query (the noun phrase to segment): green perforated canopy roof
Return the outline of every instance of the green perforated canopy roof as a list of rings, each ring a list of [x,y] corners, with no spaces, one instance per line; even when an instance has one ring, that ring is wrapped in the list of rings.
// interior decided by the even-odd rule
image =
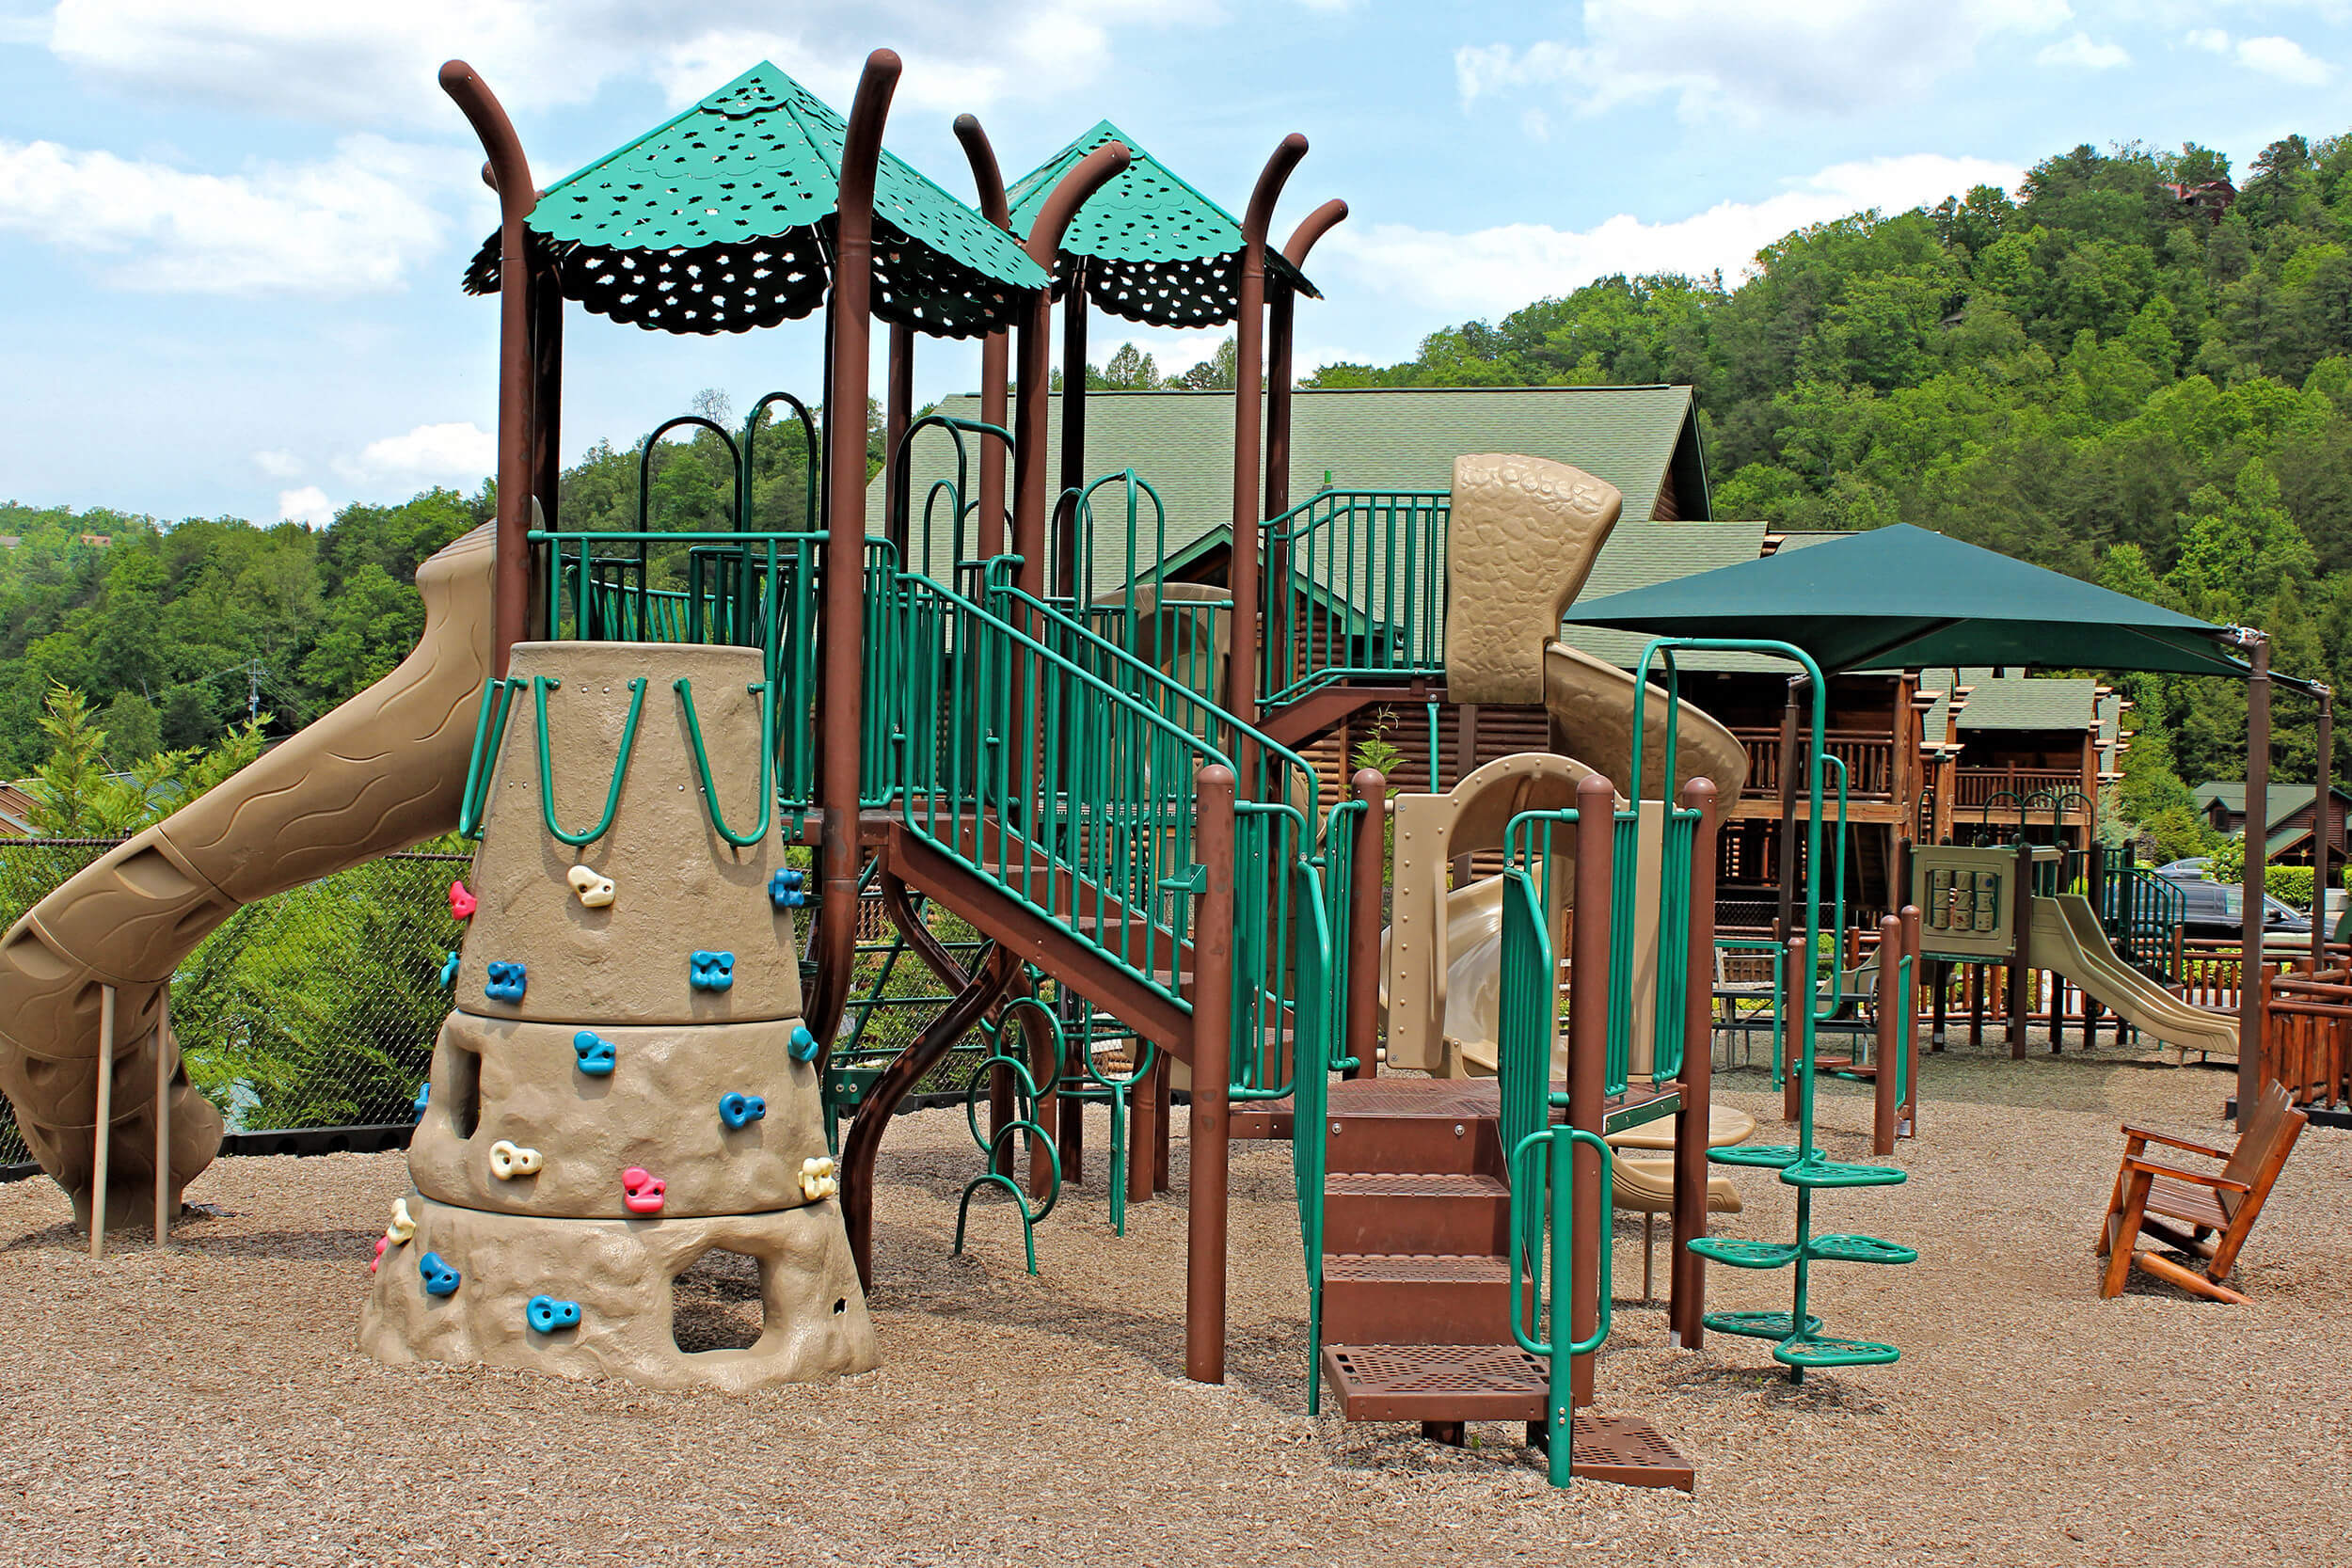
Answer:
[[[1153,158],[1125,133],[1104,119],[1018,182],[1008,191],[1013,230],[1026,236],[1051,191],[1071,167],[1098,147],[1114,140],[1128,147],[1133,161],[1081,208],[1065,231],[1056,263],[1054,285],[1057,297],[1064,295],[1078,259],[1087,261],[1088,296],[1098,309],[1124,319],[1152,325],[1195,327],[1229,324],[1238,319],[1238,280],[1244,239],[1240,224],[1232,215]],[[1283,277],[1300,292],[1321,297],[1271,243],[1265,255],[1269,276]]]
[[[614,320],[669,332],[702,334],[740,331],[807,316],[821,305],[829,283],[846,120],[773,65],[763,62],[663,124],[543,192],[527,223],[534,246],[555,262],[564,295]],[[933,336],[969,337],[1009,325],[1022,299],[1047,283],[1046,275],[1009,236],[884,150],[877,174],[873,274],[875,315]],[[494,293],[500,286],[500,243],[495,231],[475,255],[465,278],[469,293]]]

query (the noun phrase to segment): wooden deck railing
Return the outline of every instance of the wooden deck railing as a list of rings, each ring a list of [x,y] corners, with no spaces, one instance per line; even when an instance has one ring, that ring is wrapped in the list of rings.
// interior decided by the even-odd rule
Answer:
[[[2262,1069],[2265,1079],[2282,1082],[2298,1104],[2338,1105],[2352,1102],[2352,968],[2337,967],[2314,973],[2306,968],[2296,973],[2265,975],[2262,997]]]
[[[1862,731],[1830,730],[1824,736],[1825,750],[1841,760],[1847,769],[1849,800],[1892,800],[1895,787],[1895,745],[1891,736]],[[1748,756],[1748,777],[1741,792],[1743,799],[1777,799],[1781,785],[1781,735],[1777,729],[1734,728],[1732,733],[1742,742]]]
[[[2080,769],[2028,768],[2011,766],[2001,768],[1958,768],[1954,784],[1954,810],[1979,811],[2005,791],[2020,800],[2040,791],[2082,791],[2083,775]],[[2015,805],[2005,799],[1994,807],[1996,815],[2015,811]]]

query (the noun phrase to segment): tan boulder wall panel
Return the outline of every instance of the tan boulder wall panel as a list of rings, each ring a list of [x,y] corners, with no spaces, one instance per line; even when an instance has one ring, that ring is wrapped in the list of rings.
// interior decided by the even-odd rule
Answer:
[[[745,1022],[799,1017],[803,1006],[792,918],[771,900],[769,879],[785,862],[774,824],[750,847],[733,847],[713,829],[705,808],[676,679],[688,678],[722,815],[734,832],[748,832],[759,818],[761,700],[748,689],[762,677],[759,649],[704,645],[544,642],[516,645],[509,674],[527,683],[516,690],[483,816],[483,835],[469,884],[479,903],[466,932],[454,1004],[465,1013],[590,1026]],[[585,832],[601,817],[625,729],[633,678],[646,681],[636,738],[610,831],[582,848],[564,844],[545,830],[532,678],[557,679],[546,701],[556,821],[568,832]],[[695,990],[690,980],[692,953],[733,953],[733,985],[725,990]],[[484,989],[491,961],[525,965],[524,995],[516,1003],[490,999]],[[614,882],[613,900],[602,909],[583,906],[566,879],[575,863]]]
[[[1571,757],[1529,752],[1483,764],[1445,794],[1400,794],[1392,798],[1395,829],[1391,918],[1384,950],[1384,1002],[1388,1009],[1388,1065],[1447,1076],[1466,1076],[1470,1069],[1447,1029],[1461,1022],[1452,993],[1477,977],[1462,975],[1452,956],[1457,925],[1466,942],[1499,927],[1499,885],[1447,892],[1448,863],[1456,856],[1502,848],[1510,820],[1523,811],[1570,809],[1575,805],[1577,784],[1597,770]],[[1573,853],[1555,858],[1554,916],[1572,894]]]
[[[700,1216],[766,1212],[802,1206],[802,1162],[828,1155],[816,1068],[791,1060],[787,1046],[798,1019],[733,1025],[599,1026],[595,1032],[613,1048],[613,1071],[604,1076],[580,1071],[575,1025],[486,1019],[461,1012],[450,1015],[436,1045],[427,1107],[409,1148],[410,1177],[421,1194],[443,1204],[547,1217],[627,1219],[620,1177],[634,1165],[666,1182],[664,1216]],[[535,1175],[499,1177],[492,1152],[501,1142],[537,1152],[543,1164]],[[720,1101],[730,1092],[763,1099],[764,1116],[733,1129],[721,1117]]]
[[[488,672],[493,534],[485,524],[421,564],[416,577],[427,617],[418,646],[393,672],[166,820],[133,837],[54,890],[0,938],[0,1081],[34,1156],[72,1195],[77,1217],[87,1223],[103,987],[118,989],[117,1050],[109,1159],[108,1225],[151,1210],[154,1066],[161,1008],[161,990],[180,959],[241,905],[398,849],[455,826],[481,689]],[[222,1118],[171,1064],[171,1199],[218,1151]]]
[[[1444,655],[1447,696],[1455,703],[1534,705],[1545,697],[1544,644],[1557,635],[1565,610],[1581,591],[1623,507],[1618,489],[1569,465],[1523,455],[1480,454],[1455,458],[1447,541],[1448,579]]]
[[[417,1228],[411,1241],[387,1248],[363,1301],[358,1344],[381,1361],[488,1364],[577,1377],[609,1377],[656,1388],[707,1387],[731,1392],[862,1372],[877,1365],[876,1340],[835,1200],[773,1212],[718,1217],[615,1220],[534,1218],[451,1207],[414,1194],[405,1199]],[[678,1348],[673,1320],[673,1280],[713,1249],[745,1254],[759,1264],[762,1333],[751,1347],[689,1352]],[[539,1294],[579,1306],[578,1324],[541,1334],[529,1322],[530,1302]],[[456,1290],[445,1296],[427,1295],[420,1263],[428,1251],[459,1275]]]
[[[1554,641],[1543,647],[1543,701],[1549,716],[1553,750],[1584,758],[1609,778],[1621,799],[1629,798],[1634,676],[1629,673]],[[1715,818],[1720,821],[1738,799],[1748,773],[1743,743],[1705,711],[1686,701],[1674,705],[1654,682],[1646,694],[1643,793],[1654,800],[1662,781],[1669,708],[1678,705],[1675,786],[1677,796],[1692,778],[1707,777],[1716,788]]]

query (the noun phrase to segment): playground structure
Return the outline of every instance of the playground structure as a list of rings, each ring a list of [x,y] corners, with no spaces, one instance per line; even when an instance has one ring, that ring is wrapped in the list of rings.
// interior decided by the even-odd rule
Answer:
[[[764,64],[543,194],[488,88],[456,61],[442,81],[482,135],[503,216],[468,282],[501,297],[499,518],[421,570],[429,620],[418,652],[387,680],[43,900],[0,944],[0,1082],[98,1243],[154,1189],[156,1231],[217,1144],[219,1116],[177,1075],[164,998],[174,962],[237,904],[452,828],[480,836],[449,1018],[360,1326],[372,1353],[739,1388],[872,1366],[873,1176],[893,1117],[976,1032],[985,1046],[966,1100],[980,1155],[958,1232],[1016,1217],[1025,1250],[1081,1161],[1075,1105],[1110,1104],[1113,1214],[1167,1188],[1164,1146],[1179,1095],[1188,1114],[1186,1374],[1223,1380],[1228,1140],[1290,1141],[1308,1282],[1309,1401],[1458,1442],[1468,1419],[1525,1420],[1551,1472],[1690,1486],[1691,1467],[1638,1417],[1590,1409],[1612,1307],[1609,1217],[1619,1189],[1671,1219],[1668,1323],[1686,1350],[1710,1331],[1767,1340],[1791,1374],[1894,1360],[1895,1347],[1827,1333],[1809,1293],[1814,1264],[1910,1262],[1907,1244],[1813,1228],[1815,1196],[1904,1180],[1899,1167],[1828,1159],[1813,1114],[1824,1072],[1875,1074],[1883,1106],[1907,1101],[1919,927],[1883,927],[1876,1062],[1818,1053],[1843,997],[1795,983],[1787,1000],[1792,1146],[1748,1147],[1709,1104],[1715,834],[1746,767],[1740,742],[1678,693],[1677,649],[1737,649],[1793,664],[1813,695],[1800,783],[1810,807],[1794,974],[1841,926],[1843,766],[1823,741],[1825,661],[1798,637],[1664,632],[1630,674],[1556,641],[1622,499],[1575,467],[1520,454],[1463,454],[1443,492],[1286,494],[1290,318],[1313,243],[1345,210],[1327,203],[1277,252],[1266,233],[1304,138],[1280,143],[1238,223],[1103,124],[1008,191],[977,122],[961,119],[977,214],[881,150],[897,56],[872,55],[846,119]],[[566,531],[556,486],[564,300],[641,327],[701,334],[826,315],[828,412],[866,406],[873,318],[889,324],[883,531],[866,530],[864,422],[764,396],[738,432],[697,423],[735,451],[732,528]],[[1087,475],[1082,394],[1064,398],[1057,482],[1044,463],[1051,302],[1061,293],[1065,369],[1082,364],[1089,305],[1140,320],[1237,326],[1232,568],[1222,593],[1169,581],[1137,553],[1154,504],[1147,475]],[[1542,703],[1550,744],[1392,806],[1376,772],[1330,801],[1296,747],[1400,684],[1436,703]],[[752,1347],[699,1354],[675,1341],[667,1293],[680,1271],[714,1249],[759,1263],[764,1330]],[[920,334],[982,338],[985,418],[914,418],[912,359]],[[760,430],[781,404],[807,434],[810,510],[798,528],[761,527],[750,484]],[[870,1068],[843,1052],[903,954],[946,993],[914,1041]],[[1709,1164],[1769,1171],[1798,1193],[1792,1242],[1710,1240],[1727,1191]],[[1707,1261],[1792,1274],[1788,1312],[1708,1312]],[[918,436],[955,447],[958,480],[916,499],[905,455]],[[881,981],[860,960],[860,920],[877,905],[894,931]],[[1501,876],[1450,888],[1450,862],[1500,853]],[[1637,1164],[1612,1139],[1671,1151]]]

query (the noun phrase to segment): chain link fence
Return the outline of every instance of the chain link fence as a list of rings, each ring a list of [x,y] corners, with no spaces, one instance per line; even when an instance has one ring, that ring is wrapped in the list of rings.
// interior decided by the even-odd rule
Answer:
[[[173,975],[171,1019],[192,1082],[221,1110],[231,1133],[408,1123],[417,1088],[427,1076],[434,1039],[451,1003],[438,976],[447,953],[461,940],[446,892],[471,859],[466,854],[419,852],[391,855],[241,909],[184,958]],[[115,847],[121,840],[0,840],[0,928],[13,922],[59,884]],[[11,1110],[0,1098],[0,1167],[29,1159]]]

